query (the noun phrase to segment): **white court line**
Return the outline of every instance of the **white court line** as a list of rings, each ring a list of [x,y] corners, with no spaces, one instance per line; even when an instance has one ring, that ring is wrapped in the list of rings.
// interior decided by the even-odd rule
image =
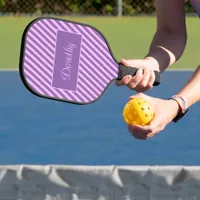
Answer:
[[[196,69],[190,68],[175,68],[177,69],[173,68],[170,68],[164,71],[194,71]]]
[[[6,71],[12,71],[10,72],[16,71],[20,71],[16,68],[9,68],[11,69],[5,68],[0,68],[0,70],[1,72]]]

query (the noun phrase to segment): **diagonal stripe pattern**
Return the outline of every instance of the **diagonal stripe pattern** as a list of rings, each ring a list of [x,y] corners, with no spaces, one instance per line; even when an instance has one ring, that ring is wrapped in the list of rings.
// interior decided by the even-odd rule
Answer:
[[[65,21],[61,21],[56,19],[41,19],[32,24],[26,35],[26,41],[24,53],[24,57],[23,70],[26,81],[29,85],[30,88],[40,95],[45,97],[79,103],[89,103],[97,99],[104,91],[107,86],[113,79],[117,77],[118,71],[118,65],[114,60],[104,39],[100,33],[88,26]],[[82,39],[78,70],[78,77],[76,91],[74,91],[52,87],[52,81],[53,77],[54,65],[57,37],[57,31],[64,31],[81,35]]]

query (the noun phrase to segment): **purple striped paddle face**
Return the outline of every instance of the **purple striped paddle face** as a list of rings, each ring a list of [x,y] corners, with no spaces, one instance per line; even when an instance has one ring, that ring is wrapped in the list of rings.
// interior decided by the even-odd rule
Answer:
[[[98,99],[103,94],[105,90],[112,81],[117,78],[119,69],[118,68],[118,64],[113,56],[108,44],[103,36],[99,31],[92,27],[87,25],[59,19],[49,18],[39,18],[30,23],[23,35],[23,43],[21,53],[20,73],[24,83],[29,90],[40,97],[80,104],[86,104],[91,103]]]

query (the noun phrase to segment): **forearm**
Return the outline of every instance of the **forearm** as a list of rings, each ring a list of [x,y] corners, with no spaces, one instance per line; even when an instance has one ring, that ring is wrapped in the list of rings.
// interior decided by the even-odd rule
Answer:
[[[200,102],[200,64],[195,71],[193,73],[191,77],[185,85],[178,93],[177,95],[179,95],[183,97],[186,101],[188,106],[189,107],[198,102],[199,100]]]
[[[150,46],[149,52],[146,57],[146,59],[153,59],[154,61],[156,60],[159,66],[159,71],[162,72],[168,67],[175,63],[181,56],[183,53],[186,45],[186,41],[187,37],[185,32],[184,31],[180,33],[175,33],[165,30],[159,30],[161,31],[157,31],[154,37]]]

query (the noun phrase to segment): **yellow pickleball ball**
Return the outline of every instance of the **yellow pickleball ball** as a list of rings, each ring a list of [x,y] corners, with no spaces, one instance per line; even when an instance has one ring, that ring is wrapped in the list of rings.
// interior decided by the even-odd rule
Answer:
[[[125,105],[123,112],[123,115],[124,119],[127,124],[136,125],[140,125],[144,126],[150,123],[152,120],[155,114],[154,109],[151,103],[145,99],[143,98],[135,98],[131,100]]]

